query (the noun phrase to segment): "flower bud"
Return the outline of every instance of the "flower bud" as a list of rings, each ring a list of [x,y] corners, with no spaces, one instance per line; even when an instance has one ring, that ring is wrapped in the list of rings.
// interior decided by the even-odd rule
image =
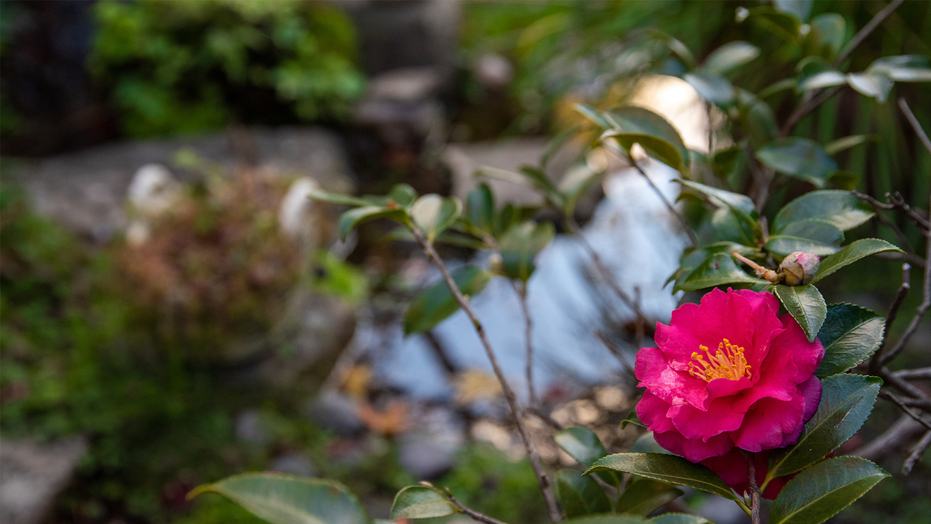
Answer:
[[[797,252],[789,254],[785,257],[778,268],[778,272],[784,276],[784,283],[789,286],[804,285],[809,284],[817,273],[820,265],[820,259],[817,255],[801,252]]]

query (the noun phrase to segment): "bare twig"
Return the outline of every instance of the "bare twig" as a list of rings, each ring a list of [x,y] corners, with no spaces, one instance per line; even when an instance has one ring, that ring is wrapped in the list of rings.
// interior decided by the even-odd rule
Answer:
[[[922,425],[906,414],[902,414],[897,421],[890,426],[887,430],[868,443],[850,452],[849,455],[858,456],[875,462],[880,460],[895,450],[898,446],[912,439],[916,433],[920,432],[924,429]]]
[[[599,330],[595,330],[594,334],[619,361],[628,373],[633,377],[635,377],[635,372],[634,368],[629,361],[623,351],[614,344]]]
[[[453,496],[452,492],[450,491],[448,487],[444,487],[445,494],[450,503],[457,507],[461,512],[477,522],[482,522],[486,524],[506,524],[504,522],[478,512],[465,506]]]
[[[898,104],[900,109],[910,124],[913,130],[921,142],[928,151],[931,152],[931,140],[928,136],[911,110],[904,98],[898,98]]]
[[[885,347],[889,330],[896,318],[900,307],[903,301],[910,289],[910,265],[906,263],[902,267],[902,274],[903,272],[902,282],[894,299],[890,307],[884,326],[883,338],[880,346],[873,355],[870,361],[870,369],[873,374],[881,367],[881,359],[884,347]]]
[[[525,371],[529,398],[528,402],[530,406],[537,406],[538,402],[533,381],[533,355],[532,332],[532,320],[527,301],[527,285],[526,281],[522,282],[520,286],[513,280],[511,280],[511,285],[518,297],[524,318],[525,322],[526,365]]]
[[[886,196],[895,207],[905,212],[909,218],[913,220],[919,227],[925,231],[931,230],[931,222],[929,218],[920,213],[910,206],[907,203],[901,193],[897,191],[891,194],[887,194]]]
[[[880,364],[885,365],[900,353],[909,339],[917,329],[920,322],[925,313],[931,304],[931,232],[926,234],[926,265],[925,265],[922,300],[906,330],[893,348],[881,357]]]
[[[761,498],[761,493],[756,478],[756,473],[753,456],[749,454],[744,454],[748,464],[749,480],[749,485],[751,493],[751,520],[752,524],[760,524],[761,522],[760,512]]]
[[[892,373],[898,378],[907,380],[922,379],[931,379],[931,367],[924,367],[926,368],[907,369]]]
[[[562,515],[555,498],[552,488],[544,470],[542,461],[523,422],[523,411],[499,364],[495,353],[487,337],[484,327],[478,319],[467,298],[462,294],[433,245],[418,228],[412,226],[411,230],[415,239],[431,261],[440,271],[442,276],[454,298],[462,309],[468,315],[488,357],[510,409],[530,462],[536,476],[549,511],[550,517],[554,522],[562,521]]]
[[[794,127],[806,116],[820,105],[840,92],[842,88],[837,87],[832,89],[824,91],[808,99],[796,108],[787,119],[780,130],[780,136],[787,137]]]
[[[893,374],[887,367],[883,367],[878,374],[885,382],[891,385],[907,395],[920,402],[920,407],[931,412],[931,400],[925,392],[915,386]]]
[[[638,303],[634,300],[624,291],[613,272],[611,272],[603,262],[597,252],[587,240],[576,223],[571,217],[567,217],[566,220],[567,227],[572,235],[581,241],[582,245],[588,253],[598,271],[607,282],[612,289],[626,305],[632,309],[640,321],[648,322],[646,315],[643,312]]]
[[[921,457],[931,444],[931,431],[927,431],[924,435],[910,451],[903,464],[902,469],[902,474],[908,476],[911,472],[915,464]]]
[[[931,422],[922,418],[920,414],[915,412],[909,407],[898,397],[888,391],[880,391],[880,396],[881,396],[897,404],[902,411],[927,428],[931,430]]]
[[[838,55],[832,64],[837,67],[844,62],[857,47],[887,18],[905,1],[903,0],[894,0],[874,16],[851,40]]]
[[[693,247],[696,248],[699,246],[698,238],[692,230],[688,223],[678,210],[666,198],[660,189],[656,186],[652,180],[632,156],[627,157],[633,166],[643,177],[654,192],[663,203],[669,212],[673,214],[678,220],[687,234]]]

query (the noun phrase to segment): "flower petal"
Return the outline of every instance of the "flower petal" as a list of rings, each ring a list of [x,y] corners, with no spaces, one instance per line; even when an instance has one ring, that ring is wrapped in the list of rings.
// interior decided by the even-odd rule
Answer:
[[[681,456],[692,462],[700,462],[708,458],[725,454],[734,447],[730,438],[724,434],[713,437],[706,442],[699,439],[687,439],[674,429],[670,431],[659,433],[654,432],[654,438],[661,447]]]
[[[800,394],[796,394],[790,401],[782,401],[769,398],[765,398],[755,403],[747,413],[739,430],[735,432],[734,445],[749,452],[758,452],[764,449],[771,449],[787,445],[787,441],[795,442],[802,431],[803,424],[802,419],[804,412],[804,397]]]
[[[636,406],[636,412],[639,419],[652,431],[657,432],[668,431],[674,429],[672,422],[667,416],[667,412],[671,405],[661,399],[647,390]]]
[[[736,430],[741,427],[745,413],[732,411],[732,403],[727,399],[719,399],[709,404],[708,410],[700,410],[688,404],[674,405],[669,408],[668,414],[677,430],[685,437],[691,439],[700,439],[705,441],[719,434]]]

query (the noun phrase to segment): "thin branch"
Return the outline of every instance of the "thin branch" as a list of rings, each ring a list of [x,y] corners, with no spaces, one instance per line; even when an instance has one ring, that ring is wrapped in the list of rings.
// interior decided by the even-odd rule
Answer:
[[[628,373],[633,377],[635,376],[635,372],[634,368],[629,361],[623,351],[614,344],[599,330],[595,330],[594,334],[603,344],[619,361]]]
[[[887,18],[905,1],[903,0],[894,0],[874,16],[851,40],[839,54],[833,63],[834,68],[840,66],[861,43]]]
[[[791,131],[803,118],[809,114],[821,104],[833,97],[841,91],[843,87],[837,87],[822,92],[817,95],[810,98],[797,107],[795,111],[788,117],[780,130],[780,136],[784,137],[788,136]]]
[[[663,203],[669,212],[673,214],[678,220],[687,234],[693,247],[698,249],[699,242],[697,237],[690,227],[688,223],[678,210],[666,198],[660,189],[656,186],[652,180],[632,156],[627,156],[633,166],[643,177],[654,192]]]
[[[904,442],[911,439],[916,433],[924,429],[922,425],[906,414],[902,414],[887,430],[868,443],[848,453],[849,455],[858,456],[876,462],[895,450],[900,445]]]
[[[926,149],[931,153],[931,141],[905,100],[906,99],[900,97],[898,100],[898,104],[902,112],[905,116],[917,136]]]
[[[874,353],[870,361],[870,369],[873,374],[880,368],[882,354],[886,344],[888,333],[897,316],[900,307],[910,289],[910,265],[906,263],[902,267],[902,274],[903,272],[902,282],[890,307],[884,326],[883,338],[879,348]]]
[[[931,401],[925,392],[915,386],[893,374],[886,366],[879,370],[878,376],[886,382],[912,398],[917,400],[922,408],[931,411]]]
[[[465,506],[453,496],[452,492],[450,491],[448,487],[444,487],[445,494],[450,503],[457,507],[461,512],[477,522],[482,522],[486,524],[506,524],[504,522],[478,512]]]
[[[902,411],[927,428],[931,430],[931,423],[923,418],[922,418],[920,414],[915,412],[900,399],[893,394],[887,391],[881,391],[879,395],[897,404]]]
[[[881,357],[880,364],[885,365],[900,353],[909,339],[917,329],[923,316],[931,304],[931,231],[926,236],[926,261],[924,275],[922,302],[917,309],[909,325],[894,347],[886,354]]]
[[[566,217],[566,223],[567,227],[572,235],[581,241],[582,245],[588,253],[599,272],[613,290],[627,306],[631,308],[637,316],[640,321],[647,322],[647,318],[637,302],[635,301],[624,291],[613,272],[611,272],[603,262],[597,252],[587,240],[576,223],[571,217]]]
[[[532,332],[532,320],[527,301],[527,282],[524,280],[520,286],[513,280],[511,280],[511,285],[518,297],[524,318],[525,322],[526,363],[525,373],[526,377],[530,406],[537,406],[538,402],[533,381],[533,355]]]
[[[756,473],[753,456],[750,454],[744,454],[748,464],[749,480],[749,485],[751,493],[751,524],[760,524],[761,522],[760,512],[761,500],[761,493],[756,478]]]
[[[927,431],[924,435],[910,451],[904,462],[901,470],[903,475],[908,476],[911,472],[915,464],[931,445],[931,431]]]
[[[926,231],[931,230],[931,221],[913,208],[909,206],[900,192],[896,191],[890,195],[887,193],[887,197],[894,206],[903,211],[922,229]]]
[[[907,380],[922,379],[931,379],[931,367],[924,367],[926,368],[908,369],[897,371],[892,374],[898,378]]]
[[[418,228],[412,226],[411,230],[415,239],[431,261],[440,271],[443,278],[456,301],[469,317],[485,351],[511,411],[520,436],[523,442],[527,455],[536,476],[549,511],[550,517],[554,522],[562,521],[562,516],[543,466],[542,461],[523,422],[523,411],[499,364],[495,353],[487,337],[484,327],[478,319],[467,298],[462,294],[433,245]]]

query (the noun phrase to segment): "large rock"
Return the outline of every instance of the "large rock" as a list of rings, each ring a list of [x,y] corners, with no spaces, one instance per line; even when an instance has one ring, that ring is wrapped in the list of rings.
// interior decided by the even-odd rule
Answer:
[[[85,439],[76,437],[45,444],[28,441],[0,441],[0,521],[4,524],[38,524],[49,512],[57,496],[70,482],[80,459],[86,453],[88,445]]]
[[[316,128],[288,128],[260,129],[210,135],[195,138],[154,140],[120,143],[89,149],[78,153],[53,157],[20,165],[17,174],[29,192],[37,211],[55,219],[70,229],[99,240],[107,240],[126,226],[125,199],[133,176],[140,167],[149,164],[168,165],[183,183],[203,178],[203,170],[184,169],[178,162],[178,152],[193,152],[205,167],[216,166],[229,174],[242,164],[253,164],[257,170],[288,176],[310,176],[329,192],[352,192],[355,183],[340,138],[329,131]]]

